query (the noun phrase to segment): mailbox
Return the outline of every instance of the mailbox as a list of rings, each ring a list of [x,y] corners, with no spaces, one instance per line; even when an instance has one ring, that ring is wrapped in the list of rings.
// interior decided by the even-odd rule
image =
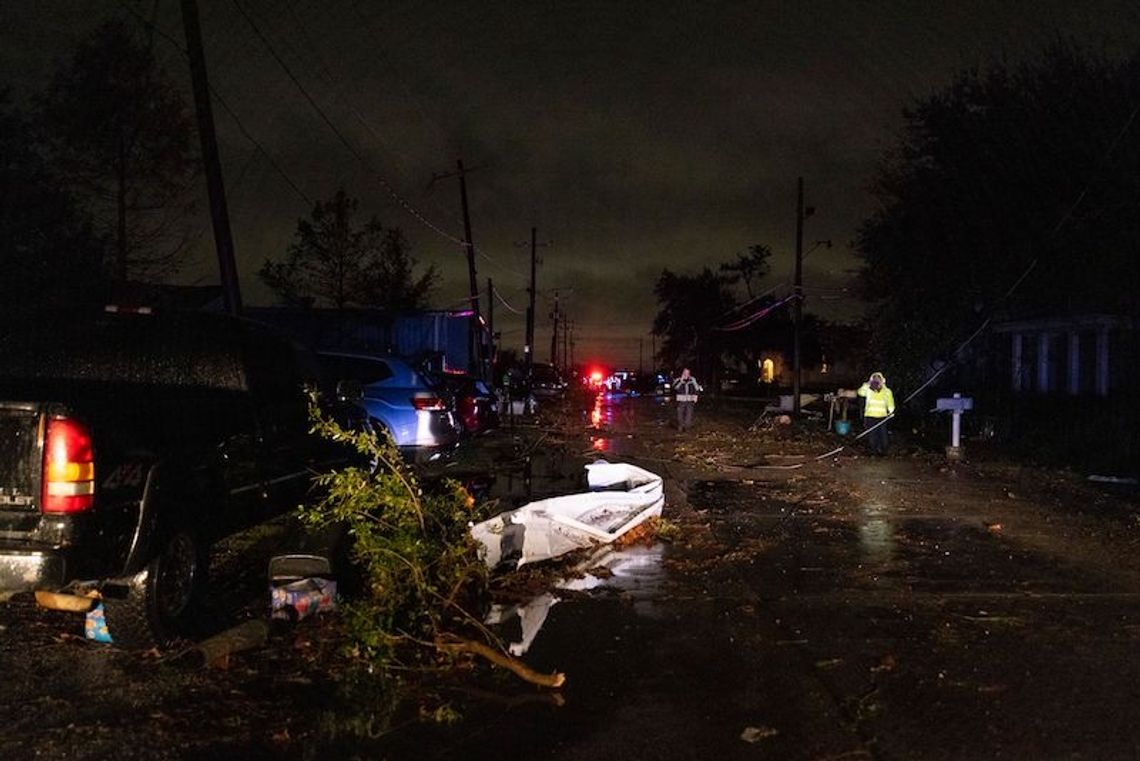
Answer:
[[[961,458],[960,439],[960,423],[962,413],[973,409],[973,399],[968,397],[962,397],[959,393],[955,393],[951,398],[940,398],[936,400],[935,411],[950,412],[952,416],[951,439],[950,445],[947,449],[947,457],[955,460]]]
[[[936,411],[940,411],[962,412],[972,410],[973,406],[973,399],[968,397],[962,397],[956,394],[950,398],[940,398],[936,400]]]

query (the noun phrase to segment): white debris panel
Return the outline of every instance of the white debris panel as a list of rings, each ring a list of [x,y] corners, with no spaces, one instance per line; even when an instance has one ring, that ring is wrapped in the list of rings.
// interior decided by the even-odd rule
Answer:
[[[488,567],[493,569],[503,566],[517,568],[525,564],[551,559],[573,551],[611,543],[651,517],[660,516],[665,501],[661,476],[630,464],[597,461],[586,466],[589,491],[535,501],[473,526],[470,535],[483,546],[481,554]]]

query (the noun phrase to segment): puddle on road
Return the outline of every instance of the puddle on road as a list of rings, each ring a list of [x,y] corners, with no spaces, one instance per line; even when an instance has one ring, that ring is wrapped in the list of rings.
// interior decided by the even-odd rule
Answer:
[[[609,594],[616,594],[639,615],[652,618],[660,614],[655,603],[662,595],[666,575],[662,561],[666,545],[658,542],[650,546],[636,545],[621,548],[601,547],[570,568],[568,573],[553,584],[552,588],[521,604],[494,604],[485,621],[509,644],[510,653],[520,657],[529,650],[556,604],[573,604],[584,599],[576,593],[590,593],[589,598],[604,599]]]

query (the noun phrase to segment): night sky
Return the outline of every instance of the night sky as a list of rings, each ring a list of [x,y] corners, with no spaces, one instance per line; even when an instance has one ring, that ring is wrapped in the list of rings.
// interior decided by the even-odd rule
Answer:
[[[1140,41],[1140,6],[1133,2],[1028,2],[592,3],[325,2],[298,0],[199,0],[211,83],[296,189],[256,150],[224,107],[215,107],[244,299],[252,305],[271,298],[254,274],[265,258],[281,256],[299,218],[342,186],[385,224],[405,230],[421,263],[436,263],[445,275],[435,305],[461,307],[467,289],[458,183],[454,177],[431,181],[465,162],[483,309],[488,276],[500,291],[494,317],[505,347],[521,350],[532,225],[540,242],[537,358],[549,356],[549,313],[556,290],[575,327],[575,357],[636,365],[641,351],[649,363],[654,281],[664,267],[683,272],[728,261],[754,243],[773,249],[771,285],[790,278],[794,250],[796,177],[804,176],[807,203],[817,209],[805,226],[805,250],[828,238],[835,246],[814,249],[805,262],[806,309],[834,321],[858,318],[849,242],[875,202],[866,191],[878,160],[897,138],[904,106],[945,86],[956,71],[999,57],[1015,63],[1060,35],[1111,54],[1132,51]],[[7,0],[0,5],[0,80],[21,104],[45,82],[57,58],[107,16],[130,18],[128,6],[149,17],[154,1]],[[182,282],[216,282],[210,226],[203,218],[196,261],[185,267]],[[184,41],[177,1],[159,0],[157,26],[181,45]],[[185,58],[160,34],[155,51],[178,82],[188,80]],[[238,10],[243,10],[339,132],[339,139]]]

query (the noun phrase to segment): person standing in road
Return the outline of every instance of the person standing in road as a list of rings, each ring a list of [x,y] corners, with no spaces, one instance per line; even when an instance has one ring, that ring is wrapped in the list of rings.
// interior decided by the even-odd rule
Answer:
[[[888,444],[887,419],[895,413],[894,394],[886,384],[884,375],[880,372],[873,372],[867,381],[857,391],[857,395],[864,400],[863,412],[864,428],[869,431],[867,435],[869,447],[872,454],[879,456],[886,455]]]
[[[689,368],[685,367],[679,378],[675,379],[673,384],[678,410],[678,429],[681,433],[692,427],[694,408],[700,393],[704,391],[697,380],[691,376]]]

